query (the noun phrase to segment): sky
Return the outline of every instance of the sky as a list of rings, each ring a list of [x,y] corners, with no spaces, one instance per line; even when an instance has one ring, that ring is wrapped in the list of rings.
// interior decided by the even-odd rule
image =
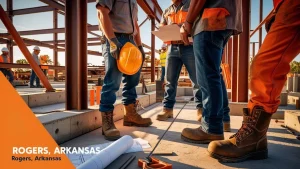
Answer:
[[[44,12],[42,13],[31,14],[15,16],[14,15],[13,20],[14,25],[18,31],[32,30],[43,29],[47,29],[52,28],[53,23],[53,19],[52,12]],[[47,5],[37,0],[13,0],[13,10],[19,9],[35,7]],[[251,7],[251,29],[254,29],[259,23],[259,0],[252,0]],[[140,29],[141,33],[142,42],[150,46],[151,44],[151,23],[149,19]],[[88,3],[88,23],[94,25],[98,24],[95,6],[95,3]],[[44,34],[42,35],[37,35],[23,36],[21,37],[38,40],[42,41],[53,40],[53,34]],[[102,65],[103,57],[88,55],[88,63],[95,65]],[[273,0],[264,0],[264,9],[263,17],[266,17],[273,7]],[[16,45],[14,48],[14,62],[19,59],[25,58]],[[48,48],[41,47],[41,55],[49,55],[51,59],[53,56],[53,50]],[[171,0],[158,0],[160,5],[163,10],[171,5]],[[65,52],[58,52],[58,60],[61,65],[65,65]],[[139,8],[138,19],[140,24],[147,16],[141,8]],[[64,16],[58,13],[58,27],[60,28],[64,27]],[[87,49],[102,52],[101,46],[91,46]],[[7,31],[5,27],[0,20],[0,33],[6,33]],[[160,48],[163,42],[156,37],[156,49]],[[252,42],[258,42],[258,32],[249,40]],[[58,33],[58,40],[63,40],[65,35],[64,33]],[[0,0],[0,3],[6,11],[6,0]],[[250,58],[252,55],[252,46],[250,46]],[[28,46],[29,49],[31,52],[34,46]],[[7,46],[4,44],[0,44],[0,48]],[[300,55],[295,59],[300,62]],[[263,28],[263,39],[266,34]],[[93,31],[96,33],[101,34],[100,31]],[[95,37],[95,36],[88,34],[88,37]],[[146,48],[145,51],[149,51]]]

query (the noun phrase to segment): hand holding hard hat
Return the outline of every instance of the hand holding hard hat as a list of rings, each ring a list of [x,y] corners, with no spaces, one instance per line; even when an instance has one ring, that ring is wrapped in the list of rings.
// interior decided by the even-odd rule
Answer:
[[[120,51],[123,45],[119,42],[117,38],[112,38],[110,41],[110,52],[112,56],[113,57],[117,60],[119,60]]]
[[[119,54],[119,59],[117,60],[117,64],[119,71],[127,75],[132,75],[138,72],[140,69],[142,65],[143,59],[142,53],[139,48],[136,47],[136,46],[129,42],[127,42],[122,48]]]

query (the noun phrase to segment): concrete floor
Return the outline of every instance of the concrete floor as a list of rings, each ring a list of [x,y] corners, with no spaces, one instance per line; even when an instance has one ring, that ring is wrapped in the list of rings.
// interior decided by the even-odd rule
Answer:
[[[174,114],[176,116],[182,107],[183,109],[174,123],[166,134],[156,150],[156,152],[174,152],[174,156],[157,156],[159,159],[172,164],[174,169],[185,169],[208,168],[255,168],[290,169],[299,168],[300,162],[300,141],[281,126],[284,123],[276,123],[273,119],[268,132],[269,154],[269,158],[265,160],[253,161],[248,161],[240,163],[221,163],[214,159],[209,157],[207,153],[207,145],[201,145],[183,142],[180,137],[181,131],[186,127],[198,127],[199,123],[194,120],[196,116],[195,105],[191,103],[184,106],[184,103],[177,103],[174,110]],[[142,112],[144,117],[151,117],[153,121],[153,125],[148,128],[125,127],[122,125],[123,121],[121,120],[116,123],[117,128],[120,129],[122,135],[130,135],[133,137],[139,137],[148,141],[153,148],[162,134],[168,127],[172,120],[170,119],[164,122],[154,120],[156,116],[162,109],[162,104],[158,103],[147,108]],[[67,142],[60,146],[88,146],[107,142],[101,134],[101,128]],[[238,116],[231,116],[232,133],[225,133],[225,138],[228,138],[238,130],[242,122],[242,117]],[[135,153],[137,158],[126,168],[131,169],[138,169],[137,162],[138,158],[143,158],[147,156],[147,152],[152,151],[151,150],[145,150],[145,152]],[[111,165],[106,168],[110,169],[114,169],[121,165],[123,158],[129,154],[127,154],[114,161]]]

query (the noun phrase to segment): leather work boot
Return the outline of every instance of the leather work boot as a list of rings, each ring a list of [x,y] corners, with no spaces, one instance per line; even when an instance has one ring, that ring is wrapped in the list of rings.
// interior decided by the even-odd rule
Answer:
[[[200,127],[195,129],[187,128],[183,129],[182,134],[181,132],[181,137],[184,141],[193,143],[202,144],[206,144],[212,141],[217,140],[222,140],[224,139],[224,135],[223,134],[217,135],[219,134],[212,134],[204,132],[201,128],[203,127],[201,125]]]
[[[120,134],[119,130],[115,127],[113,120],[113,112],[101,112],[102,118],[102,135],[104,135],[105,139],[111,141],[112,141],[116,140],[120,138]]]
[[[231,130],[230,122],[223,122],[223,131],[226,132],[230,132]],[[197,121],[201,122],[202,114],[203,109],[202,108],[198,108],[197,111]]]
[[[199,121],[200,122],[202,117],[202,113],[203,109],[202,108],[198,108],[197,111],[197,121]]]
[[[169,118],[173,118],[173,109],[165,108],[163,108],[163,111],[159,114],[157,116],[157,120],[161,121],[165,121]]]
[[[231,131],[231,127],[230,122],[223,122],[223,131],[226,132],[230,132]]]
[[[152,123],[151,119],[149,118],[142,118],[137,112],[137,108],[139,104],[138,101],[134,104],[124,105],[125,109],[124,119],[123,124],[125,126],[132,126],[143,127],[147,127],[151,125]]]
[[[259,107],[254,107],[253,111],[249,115],[249,109],[244,107],[243,112],[244,114],[242,127],[238,131],[237,133],[232,136],[228,140],[216,141],[210,143],[208,147],[208,151],[211,157],[215,158],[222,162],[240,162],[249,159],[264,159],[268,158],[267,139],[266,135],[271,118],[272,114],[265,112],[263,108]]]

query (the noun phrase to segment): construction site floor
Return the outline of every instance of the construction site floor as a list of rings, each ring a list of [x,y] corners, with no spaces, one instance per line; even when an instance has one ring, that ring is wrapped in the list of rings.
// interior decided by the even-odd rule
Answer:
[[[208,156],[207,149],[208,144],[195,144],[184,142],[180,136],[183,129],[187,127],[191,127],[194,128],[199,127],[199,122],[195,121],[196,115],[195,104],[191,103],[186,104],[184,103],[176,103],[174,110],[174,117],[176,116],[181,108],[182,110],[175,121],[158,146],[155,152],[173,152],[173,156],[155,156],[166,162],[173,164],[173,169],[186,169],[207,168],[211,169],[228,168],[234,168],[281,169],[290,169],[299,168],[300,162],[300,141],[293,135],[281,126],[283,121],[276,122],[272,119],[268,134],[269,158],[265,160],[251,161],[247,161],[240,163],[221,163],[214,159]],[[135,138],[141,138],[147,140],[153,148],[168,127],[172,121],[172,119],[165,121],[159,121],[155,120],[156,115],[162,110],[162,103],[157,103],[142,110],[142,112],[144,117],[151,117],[153,122],[152,126],[147,128],[127,127],[123,126],[123,120],[118,121],[115,123],[122,135],[129,135]],[[68,147],[87,146],[109,142],[104,139],[101,132],[101,128],[59,145]],[[228,138],[240,128],[242,121],[242,116],[231,116],[231,121],[232,131],[225,133],[225,138]],[[136,159],[126,168],[131,169],[138,169],[137,160],[140,158],[144,158],[151,149],[136,153]],[[119,158],[106,168],[111,169],[115,169],[123,164],[122,158]]]

